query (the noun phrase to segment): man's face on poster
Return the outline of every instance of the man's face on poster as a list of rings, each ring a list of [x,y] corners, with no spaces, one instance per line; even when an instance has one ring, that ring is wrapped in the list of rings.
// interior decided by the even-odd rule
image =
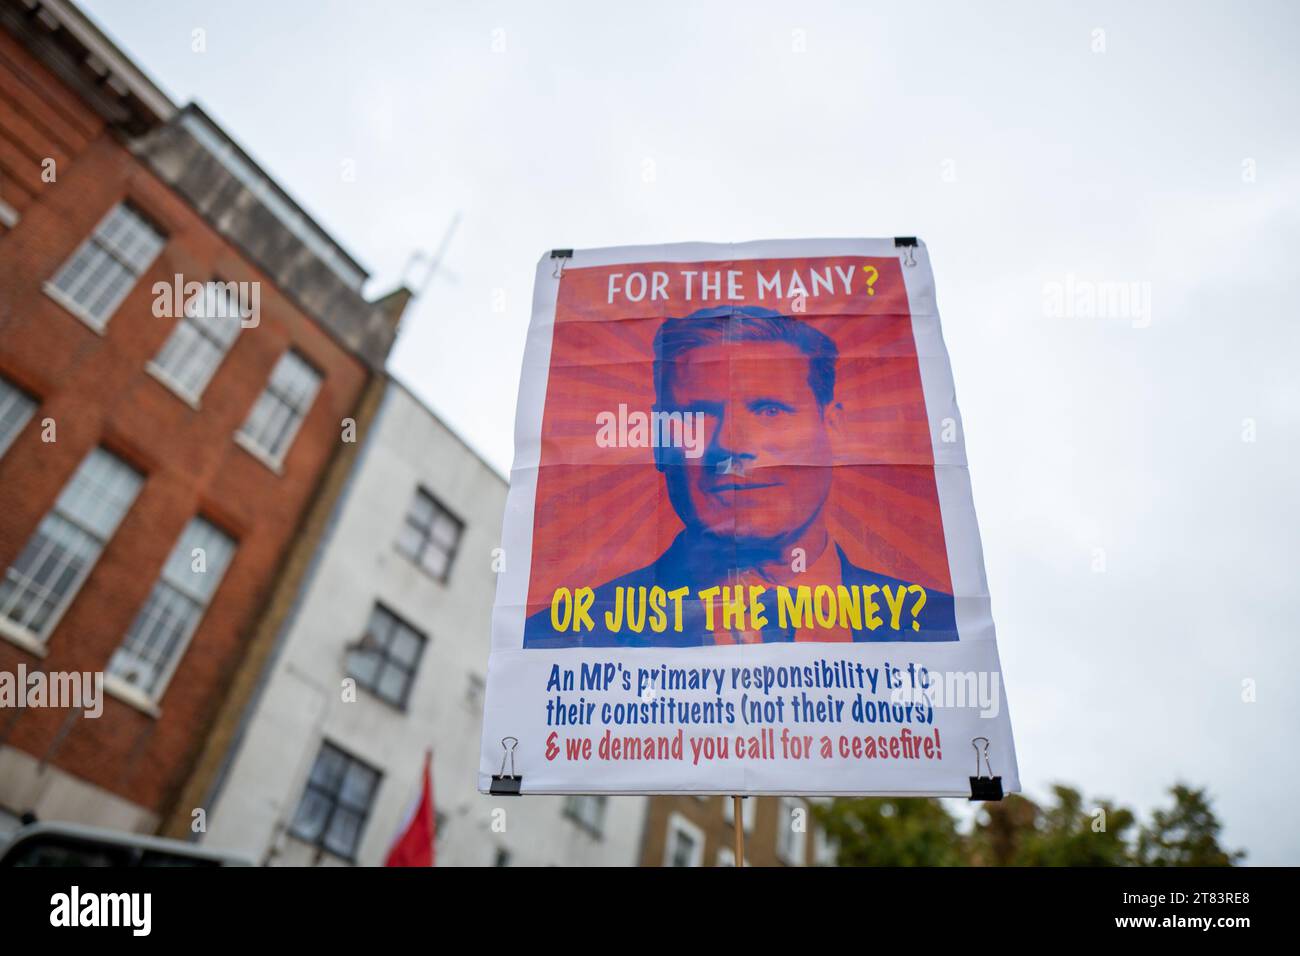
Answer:
[[[820,513],[831,487],[833,458],[832,437],[839,427],[840,411],[835,402],[823,407],[809,384],[810,357],[790,342],[741,339],[704,344],[676,355],[666,377],[666,395],[661,397],[663,410],[703,414],[705,450],[701,458],[687,459],[680,448],[663,449],[661,458],[673,507],[689,528],[715,536],[778,547],[796,538]]]

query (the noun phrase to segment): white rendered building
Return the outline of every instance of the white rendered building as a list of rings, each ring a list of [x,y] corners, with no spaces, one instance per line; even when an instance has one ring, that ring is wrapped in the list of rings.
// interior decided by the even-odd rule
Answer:
[[[305,581],[209,799],[205,845],[241,853],[257,862],[277,865],[382,864],[404,816],[418,795],[424,753],[433,750],[433,786],[438,827],[436,865],[634,865],[640,856],[645,797],[491,797],[476,793],[484,683],[506,482],[405,388],[391,380]]]

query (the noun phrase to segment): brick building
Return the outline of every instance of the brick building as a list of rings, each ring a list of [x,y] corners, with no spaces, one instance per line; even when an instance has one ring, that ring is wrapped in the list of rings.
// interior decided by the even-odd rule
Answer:
[[[731,796],[657,796],[649,801],[639,862],[644,866],[735,866],[734,802]],[[745,866],[796,866],[835,865],[835,850],[815,821],[810,800],[794,797],[761,797],[742,800]]]
[[[178,107],[66,0],[0,0],[0,664],[0,672],[104,672],[102,715],[93,719],[74,706],[0,708],[0,810],[151,832],[176,813],[238,670],[265,648],[283,610],[278,595],[294,592],[323,517],[383,391],[382,369],[409,293],[402,290],[374,303],[362,297],[366,272],[197,107]]]

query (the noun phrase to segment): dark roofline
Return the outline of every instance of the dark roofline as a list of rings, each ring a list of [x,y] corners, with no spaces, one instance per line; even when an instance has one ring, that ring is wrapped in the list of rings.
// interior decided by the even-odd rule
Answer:
[[[170,120],[177,110],[175,103],[131,58],[77,7],[67,0],[0,0],[0,23],[49,69],[80,94],[87,104],[113,128],[129,135],[140,135]]]
[[[363,293],[370,274],[333,236],[316,222],[259,163],[196,103],[180,109],[111,39],[69,0],[0,0],[0,25],[103,119],[107,130],[307,314],[374,372],[382,374],[409,291],[368,302]]]
[[[18,39],[41,62],[77,91],[90,107],[114,129],[129,139],[139,138],[189,113],[197,115],[243,163],[264,180],[271,192],[361,278],[357,291],[371,276],[369,270],[293,198],[231,134],[196,102],[181,107],[109,36],[70,0],[0,0],[0,24]]]
[[[371,277],[371,273],[327,230],[323,227],[280,185],[278,180],[267,172],[263,166],[245,150],[235,138],[196,101],[191,101],[179,112],[196,114],[224,140],[240,158],[262,176],[273,191],[325,240],[343,259],[363,276],[363,283]]]

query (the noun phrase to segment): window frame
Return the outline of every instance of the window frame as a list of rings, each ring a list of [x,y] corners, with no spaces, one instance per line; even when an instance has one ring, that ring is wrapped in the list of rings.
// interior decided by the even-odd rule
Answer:
[[[808,832],[798,833],[792,829],[793,810],[804,809],[806,816],[811,817],[807,803],[798,797],[783,796],[779,799],[779,810],[777,824],[777,836],[774,849],[778,859],[788,866],[808,866]],[[787,854],[786,839],[792,839],[797,847],[797,852],[793,856]]]
[[[197,513],[188,520],[168,553],[145,602],[141,605],[122,639],[104,667],[104,682],[116,685],[114,689],[131,698],[140,698],[152,706],[160,704],[173,676],[214,601],[217,593],[239,550],[239,540],[223,527],[201,513]],[[196,612],[163,667],[159,669],[154,689],[147,689],[141,685],[132,683],[109,669],[119,652],[124,650],[141,617],[152,605],[154,594],[164,587],[195,607]],[[200,603],[193,595],[185,593],[174,584],[166,580],[167,567],[176,549],[180,547],[191,527],[197,521],[201,521],[230,542],[229,554],[204,601]],[[211,573],[210,567],[204,574]]]
[[[15,564],[53,515],[96,542],[97,547],[92,559],[88,561],[53,607],[42,629],[38,631],[11,619],[7,611],[0,610],[0,633],[27,649],[43,655],[62,619],[83,588],[143,490],[149,476],[125,458],[101,445],[95,445],[82,458],[36,526],[29,534],[24,544],[4,571],[0,580],[7,579]],[[109,532],[102,538],[92,529],[60,509],[60,502],[89,460],[98,452],[103,452],[139,478],[134,492]]]
[[[122,198],[111,207],[96,223],[90,232],[60,264],[42,286],[46,295],[97,333],[103,334],[122,303],[136,287],[167,246],[170,237],[156,219],[148,214],[129,198]],[[59,279],[83,251],[91,245],[132,277],[132,281],[127,284],[100,316],[59,285]],[[125,209],[158,237],[159,243],[152,255],[137,266],[124,260],[120,252],[100,236],[101,231],[119,209]]]
[[[402,527],[397,537],[396,546],[399,552],[432,578],[442,583],[448,583],[466,531],[466,522],[423,485],[418,485],[402,518]],[[446,552],[446,563],[441,576],[429,569],[424,562],[425,554],[431,545],[439,547],[433,539],[433,530],[439,515],[444,515],[456,525],[455,541]],[[422,497],[428,499],[433,509],[427,526],[421,527],[413,521],[412,515],[415,505]],[[414,554],[404,546],[402,532],[409,528],[420,534],[420,543]]]
[[[383,771],[327,738],[322,738],[309,767],[286,830],[289,835],[300,842],[318,851],[350,863],[355,863],[384,778]],[[325,845],[324,840],[341,802],[339,796],[348,771],[355,763],[374,774],[374,781],[365,810],[361,813],[355,841],[348,855],[344,855]],[[311,790],[324,794],[330,800],[330,808],[321,826],[318,836],[314,838],[303,835],[298,828],[297,821],[305,799]],[[346,762],[340,781],[339,792],[331,793],[313,783],[311,777],[318,761],[326,750],[331,750],[342,756]],[[358,807],[346,806],[347,811],[358,812]]]
[[[345,664],[346,676],[354,680],[358,686],[384,703],[402,712],[407,712],[410,696],[426,651],[430,642],[429,636],[382,602],[376,600],[372,605],[363,636],[356,644],[349,646]],[[391,619],[390,628],[403,628],[418,638],[419,646],[415,658],[409,669],[389,652],[396,632],[391,632],[387,643],[377,651],[365,651],[359,646],[371,632],[371,628],[376,616],[382,614]],[[407,673],[407,677],[400,700],[395,701],[379,689],[380,679],[385,669],[390,663]],[[366,682],[352,669],[351,658],[353,653],[367,653],[380,654],[373,682]]]
[[[565,799],[563,810],[563,816],[595,839],[603,839],[606,816],[609,808],[608,796],[597,794],[568,794]],[[598,806],[595,821],[589,820],[583,813],[579,806]]]
[[[235,434],[234,439],[238,445],[279,473],[290,452],[303,425],[319,397],[325,381],[325,375],[296,347],[290,346],[280,356],[271,370],[264,385]],[[261,445],[248,431],[254,413],[267,395],[272,396],[276,401],[298,413],[291,427],[286,433],[283,448],[277,453]],[[275,376],[289,356],[293,356],[315,375],[316,383],[310,399],[301,410],[288,402],[283,394],[273,387]]]
[[[29,408],[19,414],[16,424],[7,435],[0,431],[0,458],[3,458],[22,432],[33,418],[41,403],[39,399],[7,377],[0,374],[0,390],[7,390],[12,393],[11,406],[23,400],[30,404]],[[11,397],[0,393],[0,403]],[[0,423],[4,420],[0,416]]]
[[[686,865],[689,868],[702,866],[704,855],[704,833],[702,829],[677,811],[672,811],[666,825],[666,837],[664,845],[664,857],[663,866],[675,868],[673,861],[675,836],[679,833],[685,833],[695,842],[691,855],[691,861]]]
[[[146,370],[190,405],[197,407],[204,393],[236,344],[243,326],[244,317],[238,308],[238,283],[224,281],[218,277],[213,277],[204,283],[205,309],[207,304],[208,292],[216,287],[225,293],[227,317],[236,321],[236,328],[228,343],[222,343],[185,307],[157,352],[146,364]],[[217,350],[217,359],[197,390],[192,390],[167,368],[160,360],[183,326],[188,326],[203,342]],[[194,353],[191,349],[187,357]]]

